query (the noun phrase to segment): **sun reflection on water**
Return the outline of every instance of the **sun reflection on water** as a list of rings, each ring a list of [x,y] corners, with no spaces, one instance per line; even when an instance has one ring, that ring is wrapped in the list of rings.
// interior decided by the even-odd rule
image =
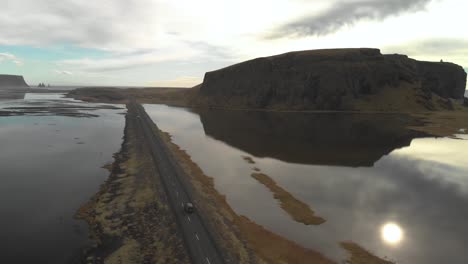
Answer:
[[[395,245],[399,244],[402,241],[403,237],[403,231],[401,227],[397,224],[392,222],[389,222],[384,224],[381,228],[381,236],[382,240],[388,244]]]

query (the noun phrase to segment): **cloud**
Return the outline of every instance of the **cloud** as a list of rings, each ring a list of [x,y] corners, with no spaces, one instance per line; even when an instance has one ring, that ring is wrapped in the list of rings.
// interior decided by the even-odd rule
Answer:
[[[109,58],[86,58],[66,60],[59,61],[57,64],[65,67],[87,72],[103,72],[124,70],[146,66],[164,62],[188,59],[196,55],[196,51],[184,49],[177,53],[156,51],[140,53],[126,54],[113,56]]]
[[[230,49],[224,49],[220,47],[203,42],[181,41],[168,48],[160,48],[141,50],[136,50],[132,52],[109,52],[106,57],[96,58],[91,58],[69,59],[56,62],[58,67],[70,69],[82,72],[108,72],[132,69],[169,62],[193,62],[214,60],[218,61],[229,60],[232,56],[226,51]]]
[[[4,61],[10,61],[18,66],[22,66],[24,63],[14,55],[9,53],[0,53],[0,63],[2,63]]]
[[[55,70],[53,71],[57,74],[66,75],[73,75],[73,73],[69,71],[63,70]]]
[[[402,43],[397,45],[390,45],[382,48],[382,53],[396,53],[405,54],[416,59],[432,61],[438,61],[441,59],[447,62],[452,62],[460,65],[466,68],[468,65],[468,39],[458,38],[426,38]]]
[[[144,0],[134,1],[130,4],[127,0],[76,1],[72,0],[64,0],[60,1],[50,0],[37,1],[33,0],[15,0],[3,5],[0,17],[0,44],[7,45],[34,45],[38,46],[59,43],[69,43],[83,47],[107,49],[123,49],[128,46],[134,47],[136,46],[143,47],[153,44],[151,40],[155,35],[164,34],[157,25],[159,11],[164,11],[164,4],[158,4],[159,1]]]
[[[329,8],[318,14],[303,17],[281,26],[266,35],[266,39],[273,39],[287,37],[300,37],[312,35],[323,35],[335,32],[347,25],[351,25],[363,19],[382,20],[390,16],[413,11],[417,11],[422,9],[432,0],[364,0],[348,1],[340,0],[342,1],[333,2]]]
[[[427,55],[448,56],[468,57],[468,39],[458,38],[432,38],[430,39],[422,39],[414,41],[404,43],[397,45],[388,46],[383,50],[388,51],[392,50],[395,52],[407,54],[413,56]]]

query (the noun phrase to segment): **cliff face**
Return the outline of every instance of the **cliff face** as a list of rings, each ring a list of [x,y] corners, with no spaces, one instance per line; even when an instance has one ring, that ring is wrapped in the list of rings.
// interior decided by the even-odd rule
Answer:
[[[4,75],[0,74],[0,89],[17,88],[27,88],[29,87],[22,76],[12,75]]]
[[[356,110],[356,103],[360,100],[368,100],[374,95],[385,95],[388,91],[401,93],[395,100],[399,97],[408,97],[417,104],[425,108],[436,108],[433,104],[433,95],[438,98],[446,98],[462,99],[465,90],[466,80],[466,74],[462,67],[452,63],[434,62],[420,62],[403,55],[382,55],[378,49],[337,49],[335,50],[314,50],[288,53],[276,56],[256,59],[238,64],[219,70],[206,73],[203,84],[198,88],[198,93],[194,100],[195,104],[204,106],[250,108],[347,110]]]

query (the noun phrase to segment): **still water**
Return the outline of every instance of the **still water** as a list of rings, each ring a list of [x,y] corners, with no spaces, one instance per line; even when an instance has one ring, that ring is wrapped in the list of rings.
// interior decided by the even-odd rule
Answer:
[[[306,247],[318,250],[338,262],[346,258],[346,254],[337,243],[344,241],[354,241],[377,256],[401,263],[429,264],[434,263],[467,263],[468,229],[468,161],[468,135],[459,135],[455,138],[436,138],[406,129],[410,125],[419,125],[416,121],[404,116],[396,115],[313,114],[228,111],[210,111],[194,112],[190,110],[159,105],[146,105],[145,109],[162,130],[172,134],[174,142],[187,152],[206,174],[214,178],[216,188],[227,197],[228,202],[238,214],[244,215],[270,230]],[[326,219],[325,223],[317,226],[304,224],[294,221],[279,205],[268,188],[251,177],[254,168],[258,168],[295,197],[308,205],[320,216]],[[251,156],[256,164],[249,164],[241,156]]]
[[[0,263],[38,263],[59,264],[68,263],[79,255],[81,248],[88,243],[86,224],[73,218],[77,209],[91,198],[108,175],[107,171],[100,167],[113,160],[112,154],[118,151],[122,140],[124,124],[123,109],[116,109],[90,104],[86,104],[73,100],[62,99],[60,94],[26,94],[25,100],[16,100],[0,101],[0,111],[9,112],[11,116],[0,116],[0,216]]]

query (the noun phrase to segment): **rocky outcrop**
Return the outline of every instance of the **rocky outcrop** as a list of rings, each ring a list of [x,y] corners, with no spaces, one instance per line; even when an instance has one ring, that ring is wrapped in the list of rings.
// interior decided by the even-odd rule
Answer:
[[[29,87],[27,83],[25,81],[23,77],[24,76],[12,75],[6,75],[0,74],[0,89],[19,88],[27,88]]]
[[[466,84],[466,74],[462,67],[452,63],[440,62],[423,62],[411,59],[404,55],[382,55],[378,49],[336,49],[334,50],[317,50],[293,52],[275,56],[255,59],[205,74],[203,84],[197,88],[198,92],[193,101],[194,105],[216,107],[284,109],[339,110],[356,110],[358,100],[367,100],[374,95],[381,95],[394,90],[402,91],[400,97],[415,97],[411,99],[421,106],[429,109],[433,108],[434,95],[438,100],[452,98],[462,100]],[[397,101],[399,97],[387,99]]]
[[[24,79],[22,76],[12,75],[4,75],[0,74],[0,100],[9,99],[23,99],[25,95],[29,88]]]

